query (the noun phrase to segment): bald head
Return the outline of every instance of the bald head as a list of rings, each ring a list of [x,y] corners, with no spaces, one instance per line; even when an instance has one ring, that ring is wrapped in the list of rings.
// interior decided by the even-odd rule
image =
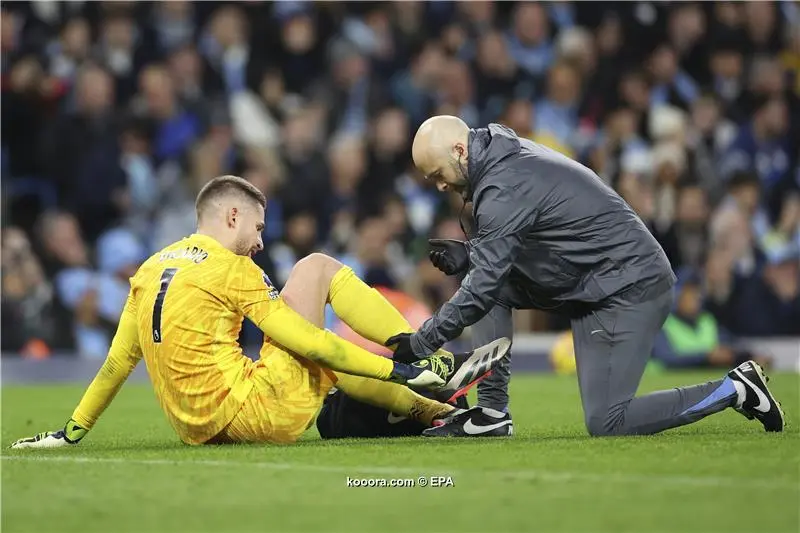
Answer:
[[[462,192],[466,187],[466,165],[468,154],[469,127],[458,117],[446,115],[431,117],[421,125],[414,138],[412,149],[412,156],[416,167],[430,179],[435,180],[440,191],[451,191]]]

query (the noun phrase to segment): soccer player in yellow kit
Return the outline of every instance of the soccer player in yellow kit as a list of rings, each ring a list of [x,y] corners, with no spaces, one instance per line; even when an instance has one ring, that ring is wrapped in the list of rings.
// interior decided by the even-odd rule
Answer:
[[[13,448],[48,448],[77,443],[90,430],[143,356],[159,402],[181,440],[189,444],[241,442],[293,442],[310,426],[333,384],[351,396],[428,424],[451,413],[452,406],[422,397],[399,383],[424,387],[448,386],[455,391],[468,388],[488,372],[508,350],[507,340],[498,341],[486,351],[457,356],[444,352],[410,366],[365,351],[320,328],[326,303],[359,334],[382,344],[395,335],[412,330],[401,314],[376,292],[358,279],[349,268],[319,253],[299,262],[281,296],[250,257],[263,248],[260,235],[263,228],[265,197],[241,177],[225,176],[210,181],[197,197],[198,232],[149,257],[131,280],[131,289],[108,356],[63,430],[16,441]],[[264,330],[265,340],[258,362],[245,357],[237,341],[244,315]]]

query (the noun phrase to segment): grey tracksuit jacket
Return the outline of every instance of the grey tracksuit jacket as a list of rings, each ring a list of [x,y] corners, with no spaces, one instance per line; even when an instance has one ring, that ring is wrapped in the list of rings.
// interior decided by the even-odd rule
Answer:
[[[430,354],[484,316],[497,302],[506,285],[511,283],[526,294],[531,308],[553,308],[565,303],[597,303],[633,287],[671,286],[675,279],[664,251],[633,210],[590,169],[548,148],[517,136],[511,129],[492,123],[487,128],[472,129],[469,136],[468,181],[477,233],[469,242],[470,268],[457,293],[436,312],[411,338],[412,348],[417,355]]]

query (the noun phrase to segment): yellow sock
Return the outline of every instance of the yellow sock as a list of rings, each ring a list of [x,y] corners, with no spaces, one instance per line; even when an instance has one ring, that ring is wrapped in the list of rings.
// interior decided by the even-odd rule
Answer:
[[[397,415],[416,420],[426,425],[430,425],[435,418],[444,416],[455,408],[450,405],[426,398],[401,385],[337,372],[337,380],[336,387],[352,398],[387,410]]]
[[[337,316],[358,334],[367,339],[383,346],[390,337],[401,333],[413,332],[413,328],[398,310],[376,290],[370,287],[357,277],[350,267],[344,266],[334,275],[330,286],[328,300]],[[438,354],[450,354],[447,350],[440,349],[434,353]]]
[[[328,300],[337,316],[361,336],[373,342],[383,345],[391,337],[398,334],[413,331],[410,325],[400,312],[393,306],[376,290],[370,287],[357,277],[350,267],[345,266],[334,275],[330,286]]]

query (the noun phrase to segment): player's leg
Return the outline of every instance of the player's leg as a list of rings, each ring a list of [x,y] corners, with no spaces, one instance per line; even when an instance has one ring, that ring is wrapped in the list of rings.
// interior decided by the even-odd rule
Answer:
[[[446,417],[454,410],[454,406],[424,397],[403,386],[383,381],[340,373],[336,373],[337,380],[336,387],[353,399],[384,409],[396,415],[408,418],[430,426],[434,420]]]
[[[668,292],[645,303],[627,305],[619,304],[596,310],[572,322],[579,385],[587,429],[592,436],[650,434],[694,422],[734,405],[737,399],[737,390],[730,377],[698,385],[671,389],[634,398],[650,354],[655,337],[671,309],[672,293]]]
[[[327,396],[316,420],[316,426],[322,439],[346,438],[350,437],[363,438],[380,438],[406,436],[420,436],[424,430],[428,429],[430,425],[392,413],[384,409],[354,399],[339,390]],[[464,396],[457,398],[455,408],[466,410],[470,407]],[[432,393],[428,392],[422,395],[429,397],[435,397]]]
[[[321,328],[325,303],[329,302],[338,316],[344,320],[355,332],[376,343],[385,344],[389,337],[413,330],[399,311],[393,306],[377,291],[368,286],[356,276],[350,268],[323,254],[314,253],[308,256],[296,264],[282,292],[283,299],[294,309]],[[491,343],[463,354],[453,354],[441,349],[424,361],[393,361],[395,373],[405,372],[437,377],[446,382],[440,392],[450,394],[449,398],[462,394],[470,387],[484,378],[489,371],[502,361],[510,345],[506,339],[498,339]]]
[[[296,440],[316,414],[330,388],[321,367],[312,361],[285,352],[281,347],[265,342],[260,351],[260,359],[253,374],[254,388],[240,412],[231,423],[214,441],[218,443],[270,442],[285,443]],[[316,326],[323,327],[327,288],[324,280],[334,274],[319,269],[319,264],[313,270],[304,259],[293,270],[281,294],[288,305]]]
[[[293,269],[282,293],[283,297],[292,308],[320,327],[323,327],[325,303],[330,303],[336,315],[362,337],[382,345],[392,336],[413,330],[402,314],[377,291],[360,280],[351,269],[333,258],[320,253],[314,253],[300,260]]]
[[[324,323],[324,308],[327,301],[336,299],[341,307],[346,298],[361,298],[363,304],[374,313],[368,322],[380,322],[384,317],[396,327],[405,329],[386,330],[386,338],[402,331],[410,331],[408,324],[399,312],[376,291],[370,288],[355,276],[351,270],[335,260],[322,254],[312,254],[299,262],[292,271],[282,292],[282,297],[296,312],[320,328]],[[453,407],[424,397],[402,385],[340,373],[335,373],[338,379],[336,387],[355,399],[380,407],[399,415],[414,419],[429,425],[432,420],[450,412]],[[355,312],[356,307],[346,306],[346,313],[356,314],[359,322],[364,317]],[[375,325],[375,332],[381,328]],[[329,298],[329,293],[337,293]],[[391,311],[382,308],[388,307]]]
[[[288,305],[311,323],[320,328],[324,327],[324,319],[325,307],[331,282],[341,264],[325,255],[314,253],[297,262],[293,268],[280,295]]]
[[[500,411],[507,411],[509,402],[508,389],[511,373],[511,352],[509,352],[489,376],[479,383],[477,387],[478,405]],[[494,306],[490,312],[472,327],[472,340],[473,347],[479,347],[501,337],[513,338],[513,323],[512,310],[508,305],[499,304]]]

